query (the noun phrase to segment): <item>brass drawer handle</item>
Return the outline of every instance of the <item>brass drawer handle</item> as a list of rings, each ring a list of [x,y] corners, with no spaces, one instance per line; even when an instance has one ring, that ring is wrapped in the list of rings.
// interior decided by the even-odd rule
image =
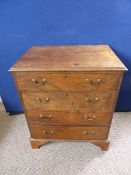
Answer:
[[[92,136],[96,134],[95,133],[94,131],[83,131],[83,134]]]
[[[87,97],[85,99],[86,102],[91,103],[95,103],[100,100],[99,99],[97,96],[95,99],[91,99]]]
[[[42,102],[41,98],[37,97],[36,98],[37,103],[38,102]],[[49,102],[50,99],[48,97],[44,99],[46,101],[44,102]]]
[[[42,79],[42,83],[44,84],[48,82],[48,80],[46,79]]]
[[[92,121],[96,119],[96,116],[94,115],[91,117],[87,117],[89,116],[85,115],[84,118],[90,121]]]
[[[38,81],[37,80],[33,78],[31,81],[33,82],[31,83],[38,84]]]
[[[93,80],[87,79],[86,78],[86,83],[93,85],[99,85],[103,82],[102,81],[101,79],[97,79],[94,83]]]
[[[45,102],[49,102],[50,99],[47,97],[46,99],[45,97]]]
[[[97,96],[95,99],[95,102],[99,101],[99,98]]]
[[[34,78],[31,80],[33,84],[38,84],[38,81]],[[42,79],[42,83],[44,84],[48,82],[48,80],[46,79]]]
[[[54,131],[51,131],[45,130],[41,132],[44,134],[54,134]]]
[[[86,79],[86,83],[91,84],[93,84],[93,81],[89,79]]]
[[[96,85],[100,85],[102,82],[102,80],[101,79],[97,79],[95,83]]]
[[[36,97],[36,101],[39,102],[41,102],[41,99],[38,97]]]
[[[47,115],[41,115],[40,113],[39,117],[45,120],[49,120],[53,117],[50,115],[45,116]]]
[[[86,102],[91,103],[92,100],[86,97],[85,100]]]

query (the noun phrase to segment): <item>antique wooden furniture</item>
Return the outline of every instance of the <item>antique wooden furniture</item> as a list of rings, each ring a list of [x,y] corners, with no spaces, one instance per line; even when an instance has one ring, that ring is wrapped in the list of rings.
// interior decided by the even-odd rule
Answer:
[[[121,82],[123,74],[127,69],[117,57],[108,45],[88,46],[85,45],[81,46],[43,46],[30,48],[10,70],[12,73],[18,90],[20,95],[31,136],[30,141],[32,148],[37,148],[48,141],[65,140],[89,141],[101,147],[102,150],[107,150],[109,145],[108,135],[115,106]]]

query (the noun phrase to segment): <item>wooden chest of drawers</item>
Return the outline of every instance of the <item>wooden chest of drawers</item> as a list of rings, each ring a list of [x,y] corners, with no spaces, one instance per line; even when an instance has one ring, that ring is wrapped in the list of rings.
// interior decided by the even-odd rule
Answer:
[[[43,46],[30,48],[10,70],[12,72],[23,106],[23,107],[30,131],[31,136],[30,141],[33,148],[37,148],[48,141],[65,140],[89,141],[101,147],[102,150],[107,150],[109,145],[108,135],[115,106],[121,82],[123,74],[123,72],[127,70],[126,68],[112,51],[108,45],[99,45],[97,46]]]

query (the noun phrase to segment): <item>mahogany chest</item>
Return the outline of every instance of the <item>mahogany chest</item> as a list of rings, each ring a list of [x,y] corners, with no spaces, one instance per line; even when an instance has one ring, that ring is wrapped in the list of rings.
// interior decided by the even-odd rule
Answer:
[[[19,93],[30,132],[31,136],[30,141],[32,148],[38,148],[45,143],[49,141],[66,140],[89,141],[100,147],[103,150],[108,150],[109,143],[108,136],[112,118],[115,107],[120,86],[122,80],[123,72],[127,70],[126,68],[114,53],[108,45],[85,45],[79,46],[43,46],[31,47],[16,63],[10,70],[12,73]]]

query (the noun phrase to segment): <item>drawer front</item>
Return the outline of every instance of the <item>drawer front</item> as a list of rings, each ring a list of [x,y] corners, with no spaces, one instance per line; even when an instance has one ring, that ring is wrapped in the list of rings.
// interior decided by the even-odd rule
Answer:
[[[61,126],[42,126],[37,126],[34,125],[30,126],[31,134],[32,138],[47,139],[68,139],[81,140],[91,140],[98,139],[103,140],[101,139],[106,139],[108,128],[106,127],[86,127],[68,126],[65,127]]]
[[[23,100],[25,108],[27,111],[30,110],[53,110],[57,111],[74,110],[82,110],[93,111],[93,112],[97,110],[102,111],[111,111],[112,109],[113,104],[115,95],[115,91],[106,91],[101,92],[97,91],[79,92],[69,92],[55,91],[52,91],[48,92],[25,92],[21,93]]]
[[[39,90],[76,90],[74,91],[81,90],[88,90],[92,89],[96,90],[108,88],[115,88],[118,82],[120,75],[120,73],[119,72],[109,73],[83,73],[79,72],[73,73],[75,72],[69,73],[58,73],[30,72],[16,72],[15,75],[17,82],[18,88],[21,90]]]
[[[27,112],[27,115],[26,115],[30,124],[34,124],[35,125],[39,124],[56,125],[108,125],[111,115],[110,113],[95,112],[77,111],[34,111],[30,112]]]

